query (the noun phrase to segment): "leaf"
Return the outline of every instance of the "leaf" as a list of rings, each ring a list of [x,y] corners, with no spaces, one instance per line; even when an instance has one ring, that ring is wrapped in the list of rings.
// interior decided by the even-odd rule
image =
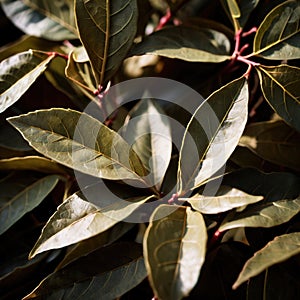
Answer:
[[[144,250],[145,262],[150,282],[157,298],[166,300],[171,299],[173,300],[180,299],[188,295],[197,282],[201,268],[205,258],[207,235],[205,224],[202,215],[198,212],[193,212],[190,208],[181,206],[177,207],[169,205],[160,205],[153,213],[151,217],[150,223],[145,233],[143,246]]]
[[[15,55],[6,59],[0,63],[0,80],[1,84],[0,91],[0,113],[2,112],[15,103],[28,89],[35,81],[46,69],[49,63],[54,57],[54,55],[51,55],[39,53],[33,50],[29,50]]]
[[[271,202],[265,202],[249,207],[244,211],[236,214],[224,220],[219,229],[219,231],[223,231],[234,228],[243,227],[263,227],[267,228],[276,226],[284,223],[289,221],[294,216],[299,213],[300,209],[300,199],[299,195],[297,199],[291,200],[282,200]]]
[[[227,0],[227,3],[231,14],[233,18],[237,19],[238,18],[241,16],[241,13],[238,5],[236,1],[237,0]]]
[[[259,27],[255,36],[253,49],[254,55],[259,55],[267,59],[277,60],[294,59],[300,59],[300,30],[299,21],[300,5],[299,1],[291,0],[283,3],[274,8],[266,17]]]
[[[145,175],[145,170],[137,155],[123,139],[118,134],[87,114],[68,109],[53,108],[51,109],[40,110],[8,119],[13,126],[20,131],[23,136],[30,144],[34,149],[46,156],[64,165],[84,173],[94,176],[109,179],[132,179],[144,181],[139,175]]]
[[[237,189],[224,186],[221,186],[220,190],[218,191],[217,195],[213,196],[208,196],[204,195],[196,194],[192,197],[188,199],[180,198],[180,200],[187,200],[192,206],[196,210],[204,214],[216,214],[230,210],[236,208],[255,203],[263,199],[263,197],[250,195],[242,191]]]
[[[237,145],[246,123],[248,114],[248,86],[245,78],[242,77],[231,82],[215,92],[197,108],[193,116],[187,126],[182,142],[180,152],[177,178],[178,182],[178,189],[179,193],[198,186],[213,175],[218,170],[224,165]]]
[[[300,254],[300,234],[298,231],[293,233],[286,234],[279,236],[275,237],[275,239],[271,241],[263,248],[254,254],[245,264],[242,270],[234,284],[232,289],[235,289],[244,282],[253,277],[259,274],[263,271],[269,267],[273,265],[284,261],[295,255]]]
[[[223,33],[210,29],[199,29],[180,26],[175,27],[171,27],[160,30],[148,36],[141,42],[135,45],[129,54],[130,56],[148,54],[154,54],[170,58],[174,58],[192,62],[212,62],[217,63],[225,61],[229,59],[230,43],[227,37]]]
[[[136,152],[149,174],[149,182],[157,187],[157,190],[159,190],[171,158],[172,148],[172,139],[170,126],[168,117],[164,113],[160,107],[153,100],[143,98],[133,109],[129,114],[130,119],[126,125],[122,135],[127,142],[132,145],[132,149]]]
[[[25,5],[23,1],[19,0],[2,0],[1,3],[2,8],[7,17],[14,23],[14,25],[24,32],[29,35],[43,38],[56,41],[60,41],[78,38],[74,33],[69,31],[68,29],[57,22],[52,20],[39,12]]]
[[[104,184],[99,184],[91,186],[80,192],[73,194],[58,207],[56,212],[51,217],[43,229],[41,235],[31,251],[30,259],[40,253],[48,250],[60,248],[85,240],[103,232],[110,228],[127,217],[140,206],[152,197],[143,197],[132,199],[123,200],[117,197],[113,198],[113,193],[109,194],[105,193]],[[101,197],[99,197],[99,191],[101,191]],[[87,202],[86,200],[94,202]]]
[[[45,198],[53,189],[56,185],[60,177],[56,175],[51,175],[41,178],[37,178],[33,176],[19,177],[19,174],[12,174],[0,181],[1,200],[0,201],[0,235],[4,232],[28,212],[32,210],[42,202]]]
[[[288,123],[300,132],[300,111],[299,107],[300,99],[300,69],[296,67],[285,65],[278,65],[280,66],[272,67],[261,66],[257,68],[257,70],[259,75],[261,87],[264,95],[266,99],[273,109]]]
[[[80,38],[89,56],[96,80],[98,85],[103,86],[114,74],[120,66],[132,45],[137,29],[137,15],[138,13],[136,0],[116,1],[100,0],[76,0],[75,5],[75,11]]]
[[[47,299],[51,300],[62,299],[106,299],[108,300],[117,298],[133,288],[146,278],[147,275],[142,255],[141,246],[135,243],[124,243],[119,243],[97,250],[85,257],[79,259],[62,269],[51,274],[43,280],[37,288],[23,299]]]
[[[240,140],[239,145],[246,147],[254,153],[265,160],[269,161],[273,163],[293,169],[300,170],[299,146],[300,142],[300,134],[291,128],[283,121],[279,120],[280,121],[259,122],[248,125]]]

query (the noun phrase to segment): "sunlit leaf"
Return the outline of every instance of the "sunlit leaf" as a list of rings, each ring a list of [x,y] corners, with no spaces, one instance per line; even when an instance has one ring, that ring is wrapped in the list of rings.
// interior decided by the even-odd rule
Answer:
[[[248,112],[248,86],[245,78],[242,77],[231,82],[215,92],[205,101],[198,107],[186,128],[180,151],[178,173],[178,190],[181,191],[196,187],[209,178],[224,165],[237,145],[247,120]]]
[[[257,68],[263,93],[266,99],[271,106],[285,121],[291,125],[300,132],[300,73],[300,69],[296,67],[285,65],[280,65],[273,67],[261,66]]]
[[[94,0],[85,1],[81,0],[76,0],[75,5],[75,11],[80,38],[89,56],[97,83],[101,86],[111,78],[120,66],[131,46],[133,42],[137,28],[137,15],[138,13],[136,0],[128,0],[124,1],[116,0],[111,1],[103,0],[98,1]]]
[[[227,37],[223,33],[210,29],[198,29],[187,27],[177,26],[179,27],[171,27],[160,30],[148,36],[141,42],[134,46],[130,53],[131,56],[135,55],[152,54],[158,55],[171,58],[175,58],[193,62],[213,62],[218,63],[230,59],[229,53],[230,47],[230,43]]]
[[[1,84],[0,91],[0,112],[2,112],[15,103],[28,89],[42,73],[46,68],[49,63],[55,56],[41,53],[31,50],[14,55],[4,60],[0,64],[0,80]]]
[[[150,224],[146,231],[144,238],[144,248],[145,262],[151,284],[157,298],[166,300],[171,299],[173,300],[180,299],[188,295],[196,283],[205,257],[207,235],[204,220],[201,214],[193,211],[187,207],[176,207],[169,205],[161,205],[152,213]]]
[[[276,59],[280,60],[289,59],[300,59],[300,24],[299,20],[300,8],[300,3],[296,0],[290,0],[283,3],[274,8],[266,17],[259,27],[254,40],[254,54],[262,56],[267,59]]]
[[[236,1],[237,0],[227,0],[227,3],[231,14],[233,18],[237,19],[238,18],[241,16],[241,13],[238,5]]]
[[[286,260],[295,255],[300,253],[300,232],[296,232],[275,237],[275,239],[271,241],[263,248],[254,254],[245,264],[242,271],[232,287],[235,289],[244,282],[250,278],[256,276],[264,270],[273,265]]]

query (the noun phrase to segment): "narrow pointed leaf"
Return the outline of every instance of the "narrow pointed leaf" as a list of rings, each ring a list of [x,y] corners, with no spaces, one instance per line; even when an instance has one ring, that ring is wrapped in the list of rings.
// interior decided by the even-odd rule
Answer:
[[[60,177],[56,175],[51,175],[41,178],[30,176],[21,177],[17,175],[8,176],[6,179],[0,181],[1,200],[0,201],[0,235],[9,228],[23,216],[41,203],[57,184]]]
[[[15,103],[28,89],[35,81],[46,69],[48,64],[54,57],[54,55],[50,55],[38,53],[32,50],[31,50],[14,55],[6,59],[0,63],[0,80],[1,84],[0,91],[0,113],[2,112]]]
[[[158,55],[170,58],[175,58],[192,62],[211,62],[218,63],[230,59],[229,53],[230,47],[230,43],[227,37],[223,33],[210,29],[198,29],[180,26],[178,27],[171,27],[155,32],[133,47],[130,53],[131,56],[135,55],[152,54]]]
[[[131,46],[133,42],[137,28],[137,13],[138,13],[136,0],[115,1],[103,0],[76,0],[75,5],[75,11],[80,38],[89,56],[97,83],[102,86],[111,78],[120,66]]]
[[[209,178],[224,165],[237,145],[246,123],[248,114],[248,86],[245,78],[242,77],[233,81],[215,92],[205,101],[198,107],[187,126],[183,139],[180,151],[178,172],[177,181],[178,179],[179,192],[196,187]]]
[[[300,132],[300,73],[300,69],[296,67],[285,65],[278,65],[280,66],[272,67],[261,66],[257,68],[257,70],[259,75],[261,87],[264,95],[266,99],[273,109],[288,123]]]
[[[250,204],[255,203],[263,199],[263,196],[256,196],[250,195],[240,190],[224,186],[221,187],[216,196],[208,196],[197,194],[192,197],[193,198],[186,199],[192,206],[196,210],[202,213],[207,214],[216,214],[240,207]]]
[[[71,109],[51,109],[41,110],[7,119],[13,126],[20,131],[23,136],[30,144],[35,149],[44,155],[64,165],[84,173],[94,176],[110,179],[130,179],[141,180],[138,174],[143,175],[145,174],[144,168],[137,155],[123,139],[115,132],[97,120],[86,114],[72,110]]]
[[[275,239],[271,241],[263,248],[254,254],[245,264],[242,270],[234,284],[233,287],[235,289],[244,282],[253,277],[261,273],[261,272],[275,264],[285,261],[291,257],[300,253],[300,234],[298,231],[293,233],[286,234],[279,236],[275,237]]]
[[[151,284],[157,298],[166,300],[170,299],[175,300],[187,296],[197,282],[201,268],[203,264],[206,250],[207,233],[203,217],[199,212],[195,212],[186,207],[176,207],[168,205],[161,205],[152,213],[150,224],[146,231],[144,238],[144,250],[145,262]]]
[[[267,59],[274,59],[278,60],[291,59],[300,59],[300,24],[299,20],[300,4],[298,0],[290,0],[283,3],[274,8],[266,17],[259,27],[254,40],[254,54],[262,56]]]

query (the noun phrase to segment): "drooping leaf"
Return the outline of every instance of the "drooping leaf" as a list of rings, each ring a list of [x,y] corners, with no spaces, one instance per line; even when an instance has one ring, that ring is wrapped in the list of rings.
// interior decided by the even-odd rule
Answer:
[[[246,147],[262,158],[273,163],[288,167],[296,170],[300,170],[299,146],[300,144],[300,134],[287,125],[284,121],[278,120],[280,121],[258,122],[248,125],[240,140],[239,145]]]
[[[47,17],[39,12],[24,4],[24,1],[18,0],[2,0],[1,5],[3,10],[7,16],[14,24],[14,25],[27,34],[30,35],[47,39],[52,40],[59,41],[78,38],[73,32],[72,32],[64,26],[57,22]],[[53,5],[57,5],[57,3],[53,1]]]
[[[187,296],[197,282],[204,259],[206,250],[207,233],[203,217],[199,212],[195,212],[187,207],[176,207],[169,205],[161,205],[152,213],[150,224],[146,231],[144,238],[144,250],[145,262],[151,284],[157,298],[166,300],[170,299],[175,300]]]
[[[275,237],[275,239],[271,241],[263,248],[254,254],[245,264],[242,270],[234,284],[233,287],[235,289],[244,282],[250,278],[256,276],[264,270],[273,265],[286,260],[295,255],[300,253],[300,232],[295,232]]]
[[[300,69],[296,67],[285,65],[280,65],[273,67],[261,66],[257,68],[260,80],[261,87],[264,95],[266,99],[273,109],[288,123],[296,129],[300,131],[300,84]]]
[[[53,108],[51,109],[40,110],[8,119],[11,124],[22,133],[23,137],[28,141],[33,148],[48,157],[64,165],[79,171],[93,176],[110,179],[133,179],[143,181],[139,175],[145,175],[145,170],[137,155],[123,139],[115,132],[97,120],[86,114],[68,109]]]
[[[0,181],[0,189],[1,193],[0,206],[0,235],[4,232],[16,222],[24,215],[40,204],[56,185],[60,177],[56,175],[51,175],[41,178],[33,176],[13,174],[13,173]]]
[[[45,70],[50,61],[54,58],[54,55],[50,55],[41,53],[31,50],[11,56],[0,63],[0,80],[1,84],[0,91],[0,112],[2,112],[15,103],[28,89],[35,81]]]
[[[224,231],[229,229],[241,227],[263,227],[267,228],[279,225],[289,221],[293,217],[300,212],[300,197],[293,200],[282,200],[271,202],[264,202],[253,206],[248,208],[244,212],[237,213],[232,216],[228,216],[221,225],[219,229],[220,231]]]
[[[266,17],[259,27],[254,40],[254,49],[253,47],[254,54],[262,56],[267,59],[283,60],[300,59],[300,27],[299,23],[300,3],[296,0],[290,0],[283,3],[274,8]]]
[[[92,300],[103,299],[116,299],[139,284],[147,275],[142,254],[142,250],[140,245],[135,243],[125,243],[123,242],[102,248],[93,252],[87,256],[81,258],[46,277],[35,290],[24,298],[24,300],[31,299],[88,299]]]
[[[89,56],[96,80],[98,85],[103,86],[114,74],[120,66],[131,46],[133,42],[137,28],[137,15],[138,13],[136,0],[114,1],[102,0],[98,1],[94,0],[76,0],[75,5],[75,11],[80,38]]]
[[[196,194],[192,197],[186,200],[191,204],[194,209],[202,213],[207,214],[215,214],[227,211],[236,208],[255,203],[263,199],[263,197],[250,195],[242,191],[237,189],[224,186],[221,186],[216,196],[208,196],[204,195]],[[183,197],[179,199],[184,199]]]
[[[180,26],[175,27],[171,27],[160,30],[148,36],[141,42],[134,46],[130,53],[131,56],[135,55],[152,54],[158,55],[170,58],[175,58],[192,62],[211,62],[218,63],[230,59],[229,53],[230,49],[230,43],[227,37],[223,33],[210,29],[199,29]]]
[[[231,82],[215,92],[197,108],[186,129],[182,142],[179,159],[178,173],[177,177],[178,181],[178,190],[179,192],[193,188],[199,185],[210,177],[225,164],[227,160],[237,145],[247,120],[248,112],[247,106],[248,104],[248,87],[245,78],[242,77]]]

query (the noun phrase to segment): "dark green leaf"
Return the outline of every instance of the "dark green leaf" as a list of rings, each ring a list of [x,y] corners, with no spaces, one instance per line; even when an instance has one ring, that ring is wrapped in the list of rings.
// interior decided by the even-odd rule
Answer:
[[[300,69],[296,67],[285,65],[280,65],[275,67],[271,67],[261,66],[257,68],[263,93],[267,101],[278,114],[280,116],[288,123],[300,132],[300,105],[299,107],[300,99]]]
[[[195,212],[187,207],[179,207],[168,205],[161,205],[152,213],[150,224],[146,231],[144,238],[144,248],[145,262],[151,284],[157,298],[167,300],[169,299],[176,300],[188,295],[196,283],[205,257],[206,249],[207,234],[205,224],[202,216],[199,212]]]
[[[98,85],[102,86],[111,78],[120,66],[126,55],[132,45],[137,29],[137,15],[138,13],[136,0],[125,0],[127,1],[113,0],[110,1],[106,0],[76,0],[75,5],[75,11],[80,38],[89,56],[96,80]]]
[[[267,59],[276,59],[280,60],[289,59],[300,59],[300,24],[299,20],[300,8],[300,3],[296,0],[289,0],[291,1],[286,1],[276,7],[269,13],[261,24],[255,36],[254,43],[254,54],[262,56]]]

